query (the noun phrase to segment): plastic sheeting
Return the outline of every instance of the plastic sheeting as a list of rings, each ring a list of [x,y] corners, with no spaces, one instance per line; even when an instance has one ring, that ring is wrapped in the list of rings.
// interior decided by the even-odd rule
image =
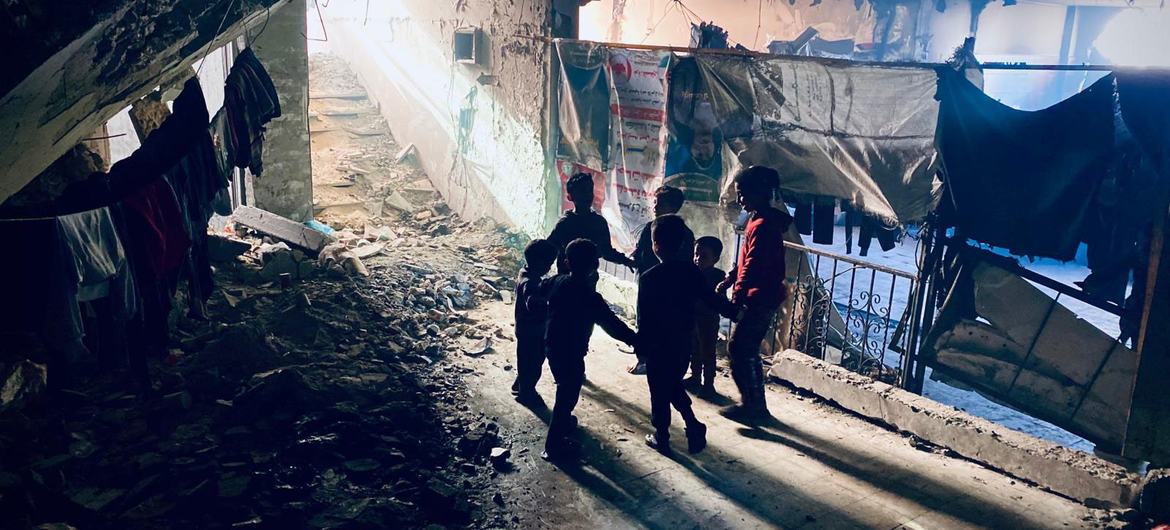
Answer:
[[[683,214],[698,233],[726,235],[723,225],[738,212],[730,177],[739,166],[764,165],[779,169],[785,196],[816,196],[838,198],[889,226],[924,220],[940,198],[934,139],[938,110],[935,71],[926,68],[904,68],[790,58],[764,58],[727,55],[671,56],[662,52],[618,49],[583,41],[561,41],[556,44],[562,67],[560,103],[561,158],[606,173],[610,189],[602,211],[611,222],[619,247],[630,241],[652,210],[652,190],[663,183],[683,188],[688,198]],[[665,93],[665,117],[659,117],[659,94]],[[670,64],[665,76],[650,75]]]
[[[933,70],[775,58],[702,56],[695,58],[706,85],[706,95],[726,142],[742,165],[766,165],[780,170],[782,191],[787,193],[835,197],[890,224],[903,224],[922,220],[934,208],[940,193],[933,142],[939,107],[934,99],[937,78]],[[729,182],[724,182],[724,197],[729,195]]]

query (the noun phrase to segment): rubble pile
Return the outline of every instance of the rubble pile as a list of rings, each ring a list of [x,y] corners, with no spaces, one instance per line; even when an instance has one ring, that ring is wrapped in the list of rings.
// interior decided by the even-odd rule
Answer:
[[[437,201],[425,209],[439,219],[410,217],[398,227],[372,226],[335,232],[336,242],[314,257],[288,245],[245,236],[228,243],[249,245],[239,256],[217,264],[217,289],[208,306],[209,322],[179,318],[168,357],[152,366],[157,396],[134,395],[124,376],[104,375],[56,399],[0,414],[0,459],[0,508],[7,522],[22,524],[63,523],[79,528],[216,527],[410,527],[432,522],[456,526],[507,526],[501,494],[492,490],[490,475],[510,470],[510,452],[492,421],[475,416],[462,399],[461,370],[452,358],[490,353],[492,341],[513,340],[501,323],[479,323],[464,314],[484,299],[502,299],[514,286],[519,238],[485,224],[466,223]],[[431,236],[440,222],[448,233]]]

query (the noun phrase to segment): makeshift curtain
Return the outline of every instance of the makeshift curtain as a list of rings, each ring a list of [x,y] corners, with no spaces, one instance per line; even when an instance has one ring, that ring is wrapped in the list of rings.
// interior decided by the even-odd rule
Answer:
[[[938,105],[935,100],[936,76],[933,70],[815,62],[799,59],[709,55],[673,56],[661,52],[613,49],[592,43],[573,41],[556,44],[562,67],[560,103],[561,159],[606,173],[609,192],[601,210],[612,223],[619,246],[649,220],[653,189],[663,184],[679,187],[686,193],[688,222],[709,226],[714,234],[725,220],[719,209],[736,210],[729,177],[739,166],[764,165],[779,169],[785,196],[836,198],[887,226],[921,221],[933,208],[940,195],[933,144]]]
[[[944,69],[939,72],[938,91],[941,107],[938,123],[938,148],[942,157],[952,210],[950,220],[968,238],[1007,249],[1017,254],[1071,260],[1088,229],[1092,208],[1114,144],[1113,110],[1114,76],[1104,77],[1084,91],[1044,110],[1031,112],[1017,110],[995,101],[956,72]]]

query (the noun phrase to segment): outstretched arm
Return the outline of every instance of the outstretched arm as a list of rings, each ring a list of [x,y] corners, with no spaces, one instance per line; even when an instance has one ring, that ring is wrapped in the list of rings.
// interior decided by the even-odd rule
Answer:
[[[637,341],[637,334],[619,318],[610,308],[604,299],[600,294],[595,293],[591,303],[594,320],[607,334],[616,339],[629,345],[634,346]]]

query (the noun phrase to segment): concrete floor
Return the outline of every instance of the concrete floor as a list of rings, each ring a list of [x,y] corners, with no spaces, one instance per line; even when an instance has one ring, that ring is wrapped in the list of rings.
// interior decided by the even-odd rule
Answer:
[[[749,428],[718,415],[719,407],[734,403],[735,388],[725,369],[716,383],[722,398],[713,402],[696,399],[696,412],[709,428],[709,448],[695,457],[685,453],[685,439],[676,415],[675,458],[669,460],[643,445],[642,438],[649,430],[646,379],[624,373],[633,356],[620,353],[617,344],[599,331],[587,360],[588,381],[576,413],[581,422],[582,459],[577,465],[554,466],[539,458],[549,410],[528,410],[513,401],[508,389],[514,376],[514,342],[496,341],[494,353],[459,361],[468,368],[469,402],[500,424],[502,438],[511,442],[514,470],[500,475],[504,502],[520,527],[529,528],[1051,528],[1086,527],[1093,518],[1086,507],[967,461],[913,448],[907,438],[772,384],[767,398],[776,421],[763,427]],[[477,320],[509,321],[512,307],[494,302],[470,315]],[[547,368],[538,388],[551,408],[554,385]]]

